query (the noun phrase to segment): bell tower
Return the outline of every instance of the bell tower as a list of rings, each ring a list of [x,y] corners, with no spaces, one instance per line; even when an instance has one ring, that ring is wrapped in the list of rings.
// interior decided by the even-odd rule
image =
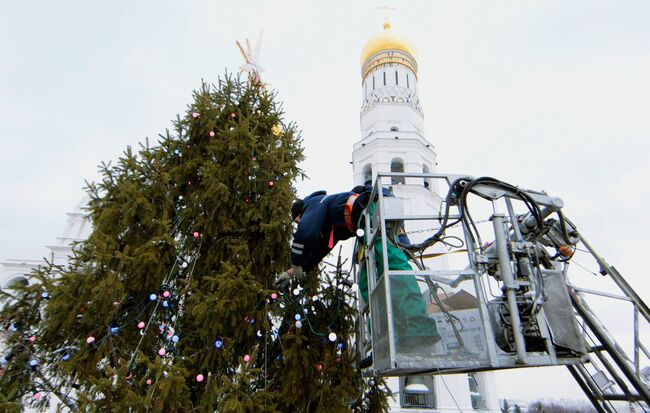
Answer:
[[[416,58],[417,53],[414,45],[408,38],[393,31],[389,22],[385,22],[383,30],[371,37],[363,48],[361,55],[362,100],[360,115],[361,139],[354,144],[352,157],[355,186],[374,181],[378,172],[435,173],[437,156],[432,145],[424,136],[423,120],[424,116],[418,94],[418,66]],[[434,181],[420,178],[395,178],[383,184],[391,186],[395,195],[404,199],[405,213],[410,214],[418,214],[431,211],[439,207],[441,199]]]
[[[360,115],[361,139],[354,144],[352,158],[355,186],[374,182],[378,172],[437,173],[437,155],[432,144],[425,138],[423,124],[424,116],[419,97],[419,79],[416,48],[409,39],[393,31],[390,24],[385,21],[383,30],[371,37],[362,50],[361,59],[362,101]],[[429,376],[415,377],[426,381],[426,392],[415,396],[421,407],[451,408],[455,406],[470,410],[476,405],[497,406],[494,378],[490,373],[477,373],[469,375],[455,375],[440,379]],[[439,210],[442,200],[436,182],[430,179],[408,178],[394,178],[381,184],[391,187],[394,195],[403,200],[405,215],[431,215]],[[419,242],[431,235],[428,221],[410,220],[405,222],[407,232],[412,242]],[[400,394],[399,403],[391,406],[394,411],[399,410],[403,400],[414,395],[408,394],[406,380],[392,377],[387,381],[393,391]],[[430,269],[446,269],[449,265],[443,256],[425,263]],[[444,252],[443,248],[436,246],[434,252]]]

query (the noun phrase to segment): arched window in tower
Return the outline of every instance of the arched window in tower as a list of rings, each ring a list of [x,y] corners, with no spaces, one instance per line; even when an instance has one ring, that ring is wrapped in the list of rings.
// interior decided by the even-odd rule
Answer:
[[[383,85],[386,86],[386,73],[387,72],[383,71]]]
[[[394,158],[391,162],[390,169],[391,167],[391,172],[395,172],[402,173],[404,172],[404,161],[398,158]],[[391,180],[391,184],[395,185],[396,184],[404,184],[405,182],[405,178],[403,177],[392,177]]]
[[[410,88],[410,85],[408,72],[406,75],[407,88],[411,89]]]
[[[395,84],[398,85],[399,85],[398,75],[398,71],[396,69],[395,74]]]
[[[375,78],[373,73],[372,80],[372,89],[375,90]]]
[[[431,190],[431,178],[423,178],[423,185],[426,189]],[[422,168],[422,172],[425,174],[429,174],[430,172],[430,168],[425,163]]]
[[[363,184],[366,185],[372,185],[372,167],[370,164],[366,164],[363,168]]]

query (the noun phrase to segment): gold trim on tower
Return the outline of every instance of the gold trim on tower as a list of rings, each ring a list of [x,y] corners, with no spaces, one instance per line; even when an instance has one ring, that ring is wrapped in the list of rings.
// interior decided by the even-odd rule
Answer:
[[[361,68],[362,82],[363,82],[368,74],[372,71],[380,67],[392,64],[402,65],[412,70],[417,80],[418,76],[418,67],[415,58],[406,52],[399,50],[384,50],[376,53],[368,58]]]

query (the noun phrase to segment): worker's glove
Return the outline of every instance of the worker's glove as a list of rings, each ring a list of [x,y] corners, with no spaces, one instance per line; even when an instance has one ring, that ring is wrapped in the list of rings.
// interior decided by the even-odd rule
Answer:
[[[286,290],[288,288],[291,281],[291,278],[287,272],[286,271],[277,275],[276,280],[274,284],[276,288],[280,291]]]
[[[294,266],[296,265],[292,266],[294,277],[298,282],[300,282],[304,280],[305,274],[303,271],[301,266]]]

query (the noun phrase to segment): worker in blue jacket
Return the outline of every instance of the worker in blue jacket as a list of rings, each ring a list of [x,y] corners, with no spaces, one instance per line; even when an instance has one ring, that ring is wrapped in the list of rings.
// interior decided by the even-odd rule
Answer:
[[[291,247],[291,268],[279,275],[276,284],[280,289],[286,289],[291,279],[302,280],[307,273],[319,264],[324,257],[328,255],[338,241],[348,239],[355,234],[362,210],[367,206],[371,187],[358,186],[351,191],[327,196],[326,191],[318,191],[294,203],[291,210],[293,220],[298,224]],[[426,312],[426,305],[414,276],[398,276],[391,279],[391,287],[397,338],[403,347],[417,347],[423,344],[432,344],[440,340],[435,322]],[[386,246],[390,270],[412,270],[404,253],[399,247],[389,241]],[[360,274],[361,295],[368,301],[367,273],[363,267]],[[383,262],[381,258],[381,238],[376,243],[376,261],[380,267]],[[384,196],[393,196],[388,190],[384,189]],[[383,273],[383,268],[378,268],[378,274]]]
[[[355,201],[359,194],[351,191],[329,195],[324,191],[317,191],[301,200],[296,201],[292,207],[292,219],[298,224],[291,247],[291,261],[292,267],[278,276],[277,284],[279,288],[286,288],[291,278],[302,279],[304,275],[313,269],[330,253],[338,241],[349,239],[355,234],[355,226],[352,220],[352,211],[355,206]],[[361,210],[360,205],[355,208]]]

